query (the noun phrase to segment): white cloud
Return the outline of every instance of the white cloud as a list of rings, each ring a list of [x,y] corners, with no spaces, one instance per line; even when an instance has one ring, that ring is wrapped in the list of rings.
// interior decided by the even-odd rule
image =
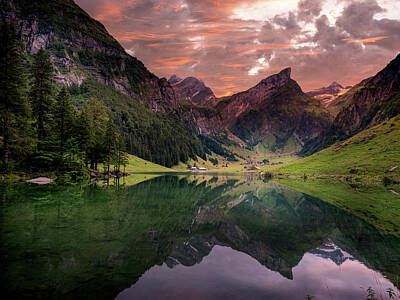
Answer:
[[[318,43],[314,42],[300,42],[300,43],[296,40],[291,40],[291,44],[293,49],[301,49],[305,48],[310,49],[315,48],[319,46]]]
[[[382,19],[386,18],[395,20],[399,20],[400,18],[400,1],[398,0],[378,0],[379,5],[387,11],[380,13],[379,13],[375,15],[375,19],[379,20]]]
[[[259,57],[261,58],[257,59],[257,65],[252,68],[248,71],[248,75],[251,76],[253,76],[258,75],[260,71],[264,70],[269,68],[269,61],[264,57]],[[270,57],[273,58],[274,54]]]
[[[258,75],[259,71],[264,67],[258,66],[254,66],[256,67],[251,68],[248,73],[249,76],[253,76]]]
[[[261,0],[257,2],[250,4],[245,4],[233,10],[234,13],[233,18],[244,20],[252,20],[263,21],[274,17],[281,14],[287,14],[291,10],[296,9],[298,4],[299,0]]]
[[[326,1],[325,1],[322,7],[321,15],[326,15],[330,24],[330,26],[334,26],[335,22],[336,24],[336,19],[341,15],[343,10],[346,4],[342,1],[336,0],[328,0]]]

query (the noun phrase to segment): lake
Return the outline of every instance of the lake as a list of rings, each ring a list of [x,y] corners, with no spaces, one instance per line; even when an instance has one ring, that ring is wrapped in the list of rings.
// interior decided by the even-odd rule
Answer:
[[[400,269],[400,239],[394,235],[388,234],[357,217],[321,200],[274,182],[268,182],[245,176],[168,176],[157,177],[131,186],[111,186],[94,185],[82,187],[40,186],[21,184],[0,186],[1,198],[0,228],[1,232],[1,292],[9,299],[255,299],[306,299],[308,294],[316,299],[365,299],[369,286],[376,291],[378,299],[389,299],[385,291],[389,288],[398,293]]]

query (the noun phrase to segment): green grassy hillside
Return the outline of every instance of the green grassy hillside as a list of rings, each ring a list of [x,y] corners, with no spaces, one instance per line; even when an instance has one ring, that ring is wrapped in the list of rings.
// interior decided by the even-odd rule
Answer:
[[[129,161],[125,169],[126,171],[131,173],[135,172],[139,173],[140,172],[174,172],[175,170],[156,164],[145,160],[133,155],[129,155],[128,157]]]
[[[128,185],[134,185],[147,180],[160,176],[160,175],[155,173],[165,173],[176,172],[176,170],[165,167],[145,160],[133,155],[128,155],[128,163],[124,171],[131,173],[131,175],[125,178],[124,182]]]
[[[145,160],[133,155],[128,155],[128,163],[125,168],[121,168],[132,175],[123,178],[122,182],[128,185],[134,185],[139,183],[153,178],[158,177],[163,173],[178,172],[176,170],[159,165]],[[102,170],[103,166],[99,169]]]
[[[313,155],[295,162],[275,169],[276,172],[282,173],[320,175],[325,174],[344,175],[348,174],[367,175],[374,175],[383,174],[392,167],[399,166],[394,172],[390,173],[395,176],[400,176],[400,114],[399,115],[370,129],[366,130],[347,140],[334,145]]]

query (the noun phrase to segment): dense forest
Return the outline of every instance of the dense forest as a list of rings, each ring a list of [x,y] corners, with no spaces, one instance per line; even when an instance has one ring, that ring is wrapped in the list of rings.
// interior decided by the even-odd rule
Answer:
[[[125,150],[125,143],[121,134],[117,131],[113,120],[108,117],[105,105],[97,99],[91,97],[79,111],[73,106],[70,95],[65,87],[57,87],[53,75],[53,66],[48,55],[44,50],[40,50],[30,64],[23,52],[21,41],[14,25],[5,23],[1,27],[1,39],[2,43],[1,66],[1,116],[2,172],[21,170],[32,172],[45,171],[55,171],[75,177],[83,176],[82,171],[86,168],[98,169],[98,163],[103,163],[110,171],[110,164],[117,170],[127,162]]]
[[[1,71],[0,75],[1,101],[1,117],[0,142],[2,159],[1,164],[1,173],[7,173],[15,171],[32,172],[55,172],[76,178],[83,175],[87,169],[98,169],[101,164],[109,169],[113,166],[116,171],[127,162],[127,152],[169,167],[198,156],[205,157],[203,146],[195,134],[188,131],[175,112],[155,114],[131,98],[95,80],[87,80],[80,86],[66,87],[56,83],[54,76],[54,67],[49,53],[42,48],[34,57],[25,53],[17,26],[10,22],[3,22],[0,29],[1,49]]]

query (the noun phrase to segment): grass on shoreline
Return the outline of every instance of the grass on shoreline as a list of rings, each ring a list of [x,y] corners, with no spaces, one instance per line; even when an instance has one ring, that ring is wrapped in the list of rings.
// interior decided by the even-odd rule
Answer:
[[[133,174],[131,176],[127,177],[129,182],[139,182],[145,179],[153,178],[149,175],[143,173],[168,173],[177,172],[176,170],[159,165],[145,160],[133,155],[128,155],[128,163],[124,169],[124,167],[120,168],[125,172]],[[37,172],[33,173],[13,172],[14,173],[3,174],[0,178],[2,182],[9,183],[13,183],[23,181],[34,178],[39,177],[47,177],[56,180],[57,176],[55,172]],[[104,171],[104,165],[100,164],[98,168],[99,171]],[[110,169],[112,170],[112,166]]]
[[[306,180],[280,179],[276,179],[277,182],[284,185],[332,204],[360,217],[369,223],[383,230],[388,233],[393,234],[400,237],[400,195],[395,194],[390,191],[391,187],[385,187],[381,184],[375,184],[355,181],[346,183],[332,182],[328,180]]]
[[[151,172],[176,172],[176,170],[159,165],[145,160],[136,156],[132,155],[128,155],[128,163],[126,167],[125,166],[125,171],[129,173]]]

